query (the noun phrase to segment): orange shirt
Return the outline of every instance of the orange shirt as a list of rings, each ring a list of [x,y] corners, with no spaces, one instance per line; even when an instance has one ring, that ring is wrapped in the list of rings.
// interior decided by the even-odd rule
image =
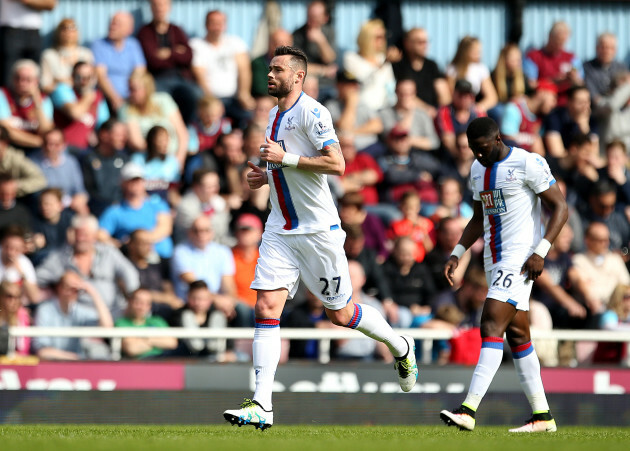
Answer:
[[[234,276],[238,298],[253,308],[255,306],[257,295],[256,291],[250,288],[250,286],[255,276],[255,269],[259,255],[259,252],[257,248],[251,259],[247,259],[242,250],[236,247],[232,248],[235,266],[235,274]]]
[[[416,242],[417,247],[416,262],[422,262],[426,254],[426,250],[424,244],[425,237],[428,236],[435,245],[435,228],[433,222],[427,218],[419,216],[415,225],[408,219],[403,219],[392,222],[387,232],[387,237],[392,240],[394,240],[399,237],[408,236]]]

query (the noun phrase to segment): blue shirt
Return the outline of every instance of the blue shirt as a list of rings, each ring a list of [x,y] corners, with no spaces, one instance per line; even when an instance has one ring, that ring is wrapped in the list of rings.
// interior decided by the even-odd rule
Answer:
[[[61,109],[65,104],[74,103],[78,100],[76,94],[71,86],[65,83],[59,83],[51,95],[50,98],[55,109]],[[99,129],[102,124],[110,118],[110,112],[106,100],[102,99],[97,106],[96,115],[96,120],[95,129]]]
[[[144,202],[140,208],[136,209],[132,207],[124,200],[119,204],[108,207],[100,218],[99,223],[101,228],[105,230],[114,238],[123,241],[127,239],[132,232],[138,229],[153,230],[157,224],[158,215],[162,214],[166,214],[170,215],[170,210],[168,204],[163,200],[156,196],[146,197]],[[155,249],[161,258],[170,258],[173,253],[173,243],[170,236],[155,244]]]
[[[107,76],[117,93],[124,99],[128,98],[129,94],[128,87],[128,79],[132,72],[137,68],[146,66],[146,61],[139,42],[133,37],[128,37],[124,42],[122,49],[118,50],[107,38],[100,39],[93,42],[91,49],[94,55],[95,66],[105,66],[107,69]]]
[[[179,181],[180,177],[180,172],[179,163],[176,157],[168,154],[164,160],[157,158],[153,159],[147,163],[146,158],[146,154],[142,153],[134,153],[131,158],[131,161],[143,167],[145,180],[149,181],[156,180],[160,180],[171,183]]]
[[[173,255],[172,262],[172,272],[173,282],[176,294],[183,299],[185,299],[188,291],[188,284],[181,280],[180,275],[184,273],[190,272],[194,274],[196,279],[205,281],[212,293],[220,293],[222,277],[226,275],[234,275],[235,271],[235,267],[233,255],[230,248],[215,242],[210,242],[204,249],[200,249],[187,242],[176,245]]]
[[[42,171],[46,178],[49,187],[54,187],[62,189],[64,194],[68,196],[72,196],[79,194],[86,193],[81,169],[77,159],[66,151],[60,156],[61,162],[58,166],[53,166],[50,161],[43,154],[41,150],[31,157],[34,162]]]

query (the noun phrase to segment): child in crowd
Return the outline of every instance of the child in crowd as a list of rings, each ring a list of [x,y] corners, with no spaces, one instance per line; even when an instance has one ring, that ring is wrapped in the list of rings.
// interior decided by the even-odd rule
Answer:
[[[420,197],[416,191],[411,190],[404,193],[400,200],[399,208],[403,215],[403,218],[392,222],[387,232],[387,238],[391,241],[395,241],[397,238],[405,236],[410,237],[417,245],[416,262],[422,262],[426,254],[432,250],[435,244],[436,238],[435,228],[432,221],[420,215],[421,205],[421,201]]]
[[[232,129],[231,120],[225,116],[225,108],[222,102],[218,99],[212,96],[204,96],[198,101],[197,111],[198,119],[193,122],[189,127],[189,153],[197,153],[212,150],[216,144],[218,137],[222,134],[230,133]]]

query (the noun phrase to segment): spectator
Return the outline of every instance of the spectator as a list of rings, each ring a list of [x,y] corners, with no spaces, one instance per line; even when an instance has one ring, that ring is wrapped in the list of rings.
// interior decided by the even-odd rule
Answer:
[[[222,102],[218,98],[211,96],[204,96],[199,100],[197,110],[197,117],[188,128],[189,136],[189,142],[188,149],[189,153],[193,154],[201,152],[211,152],[215,146],[219,137],[232,131],[232,124],[229,118],[225,117],[225,108]]]
[[[344,244],[344,248],[347,258],[361,264],[365,278],[363,286],[363,290],[370,295],[375,297],[384,304],[393,302],[392,298],[391,289],[380,262],[382,260],[374,250],[365,246],[366,237],[360,226],[355,224],[351,225],[344,223],[343,228],[346,233],[346,239]]]
[[[370,154],[365,152],[358,152],[355,146],[356,137],[352,134],[348,134],[344,133],[339,136],[340,144],[343,156],[346,164],[345,173],[340,179],[344,193],[359,193],[362,197],[365,205],[376,206],[379,202],[377,185],[383,181],[383,174],[381,169],[378,164]]]
[[[435,223],[444,218],[451,217],[458,220],[464,228],[473,215],[473,209],[470,204],[464,201],[461,184],[457,178],[448,176],[440,179],[438,185],[439,203],[425,207],[421,212],[424,216],[428,217]]]
[[[235,267],[234,279],[236,287],[236,294],[238,299],[253,309],[256,303],[256,292],[250,288],[250,284],[254,279],[256,266],[259,255],[259,246],[262,238],[263,228],[263,223],[259,217],[250,213],[244,213],[237,218],[235,226],[236,243],[232,249],[233,256]]]
[[[598,130],[594,118],[591,117],[591,109],[590,105],[591,101],[589,91],[583,86],[576,86],[567,90],[568,101],[565,107],[557,107],[547,116],[544,127],[545,131],[544,140],[546,149],[551,157],[560,158],[566,156],[566,152],[571,140],[574,135],[580,133],[589,135],[598,148]]]
[[[413,148],[425,151],[429,151],[436,150],[440,144],[432,119],[424,110],[418,107],[416,86],[412,79],[399,79],[396,84],[396,91],[397,100],[394,106],[381,109],[379,114],[383,127],[383,132],[386,136],[392,129],[397,128],[408,131],[410,143]]]
[[[458,80],[454,85],[453,101],[451,105],[443,106],[439,108],[436,119],[436,129],[443,144],[453,157],[457,155],[456,142],[456,136],[465,132],[470,122],[476,118],[486,116],[486,113],[476,107],[473,89],[471,83],[466,80]]]
[[[193,53],[188,41],[188,37],[183,29],[169,21],[169,17],[171,9],[171,0],[150,0],[152,18],[151,22],[141,27],[137,34],[137,38],[141,45],[145,56],[149,73],[154,77],[157,91],[166,92],[173,98],[179,107],[184,122],[189,123],[193,117],[196,99],[199,97],[198,88],[192,81],[191,63],[193,58]],[[130,90],[130,97],[134,94]]]
[[[127,135],[127,130],[124,124],[114,119],[110,119],[100,126],[97,133],[97,143],[95,147],[84,154],[80,160],[85,187],[89,196],[88,206],[93,214],[99,218],[107,206],[120,202],[122,197],[121,182],[121,173],[122,169],[129,159],[126,149]]]
[[[126,249],[128,258],[138,272],[140,286],[150,291],[152,298],[152,313],[165,319],[169,317],[173,310],[180,308],[184,302],[176,296],[170,279],[170,268],[168,262],[161,259],[153,249],[152,243],[150,239],[150,233],[142,229],[137,229],[131,233]]]
[[[266,162],[262,161],[260,150],[260,144],[265,141],[265,128],[256,123],[252,122],[243,132],[243,150],[248,161],[250,161],[260,167],[266,167]],[[249,169],[248,165],[246,169]]]
[[[124,316],[116,320],[115,327],[153,328],[168,328],[168,324],[165,320],[158,316],[151,316],[151,309],[152,299],[150,291],[143,288],[139,288],[132,292],[129,298],[127,308]],[[127,337],[122,339],[122,350],[124,355],[130,358],[144,359],[158,357],[163,355],[170,350],[174,350],[177,346],[177,339],[174,337]]]
[[[227,327],[227,320],[224,314],[213,307],[213,296],[205,282],[200,281],[190,283],[188,292],[186,304],[174,312],[169,321],[171,327],[182,327],[192,330],[202,328],[221,329]],[[237,362],[237,355],[232,351],[225,351],[225,346],[221,346],[222,340],[212,339],[189,338],[180,340],[176,354],[187,356],[202,356],[218,362]]]
[[[252,110],[255,106],[255,102],[251,94],[252,76],[247,46],[243,40],[237,36],[225,34],[226,26],[226,15],[218,10],[212,10],[206,14],[206,34],[204,39],[196,38],[191,39],[190,44],[193,51],[192,69],[197,83],[205,95],[211,95],[218,98],[224,103],[227,116],[233,119],[237,126],[244,128]]]
[[[22,288],[19,283],[11,282],[4,280],[0,284],[0,328],[11,326],[30,326],[31,320],[28,312],[26,308],[22,306],[21,298],[23,297]],[[15,348],[16,353],[23,356],[30,354],[30,349],[31,337],[16,337]]]
[[[26,299],[30,305],[39,303],[41,299],[36,277],[35,270],[31,262],[24,254],[26,250],[26,244],[23,230],[16,226],[9,226],[2,231],[0,246],[0,281],[6,280],[6,281],[20,284],[23,288]]]
[[[380,199],[384,202],[392,202],[397,203],[404,192],[414,189],[418,192],[423,201],[430,203],[437,201],[437,193],[434,182],[439,177],[441,170],[439,162],[432,156],[425,152],[412,152],[408,131],[395,126],[388,135],[387,144],[388,154],[378,160],[384,175],[384,182],[381,187]]]
[[[15,180],[17,184],[16,196],[21,197],[37,192],[46,186],[46,179],[39,168],[29,159],[24,156],[23,152],[17,150],[10,146],[10,136],[6,127],[0,125],[0,173]]]
[[[577,254],[573,257],[573,263],[579,275],[589,287],[594,300],[593,305],[589,306],[591,313],[595,315],[602,313],[606,308],[609,300],[616,286],[620,284],[630,284],[630,276],[621,256],[609,250],[610,234],[606,224],[599,222],[593,222],[586,227],[585,238],[585,252]]]
[[[630,101],[630,72],[619,72],[611,84],[611,89],[606,96],[600,97],[596,105],[598,109],[597,113],[599,116],[599,124],[601,128],[601,140],[602,144],[617,140],[623,141],[627,148],[630,144],[630,109],[628,105]]]
[[[590,190],[598,178],[598,170],[602,164],[599,157],[598,149],[592,141],[590,136],[582,133],[576,133],[571,139],[567,151],[567,156],[559,160],[551,159],[551,164],[555,171],[559,174],[567,181],[567,185],[569,192],[569,196],[577,195],[577,199],[588,200]],[[578,201],[577,206],[582,212],[586,209],[586,205]]]
[[[133,230],[144,229],[150,232],[150,238],[159,256],[163,258],[171,258],[173,251],[173,243],[171,237],[173,226],[173,221],[168,204],[159,197],[147,195],[143,168],[132,162],[128,162],[122,169],[121,176],[123,197],[120,203],[107,208],[99,219],[101,230],[99,239],[119,246],[127,241]]]
[[[612,183],[617,189],[617,204],[616,209],[620,211],[625,210],[627,206],[630,206],[630,182],[628,179],[628,161],[627,148],[623,142],[618,140],[614,140],[607,144],[605,152],[606,158],[606,165],[598,169],[599,180],[606,180]]]
[[[64,138],[63,132],[58,128],[54,128],[44,134],[44,145],[42,149],[33,156],[33,160],[45,175],[49,187],[55,187],[59,188],[63,191],[64,195],[63,201],[64,207],[69,207],[76,212],[82,214],[89,214],[89,209],[87,204],[88,198],[79,164],[76,158],[68,152]]]
[[[288,313],[281,318],[281,327],[299,328],[332,329],[334,326],[327,316],[322,302],[307,289],[304,302],[297,303]],[[289,344],[288,357],[292,358],[316,360],[319,356],[319,341],[313,339],[309,340],[291,340]]]
[[[40,92],[39,86],[40,68],[34,61],[22,59],[14,63],[10,70],[11,81],[0,89],[0,125],[6,128],[9,133],[9,138],[12,145],[28,150],[42,146],[43,142],[42,135],[53,127],[53,106],[50,99]]]
[[[339,213],[342,225],[359,226],[363,231],[365,238],[365,246],[373,250],[377,253],[379,262],[382,262],[389,253],[385,245],[386,237],[384,224],[379,215],[375,213],[369,213],[365,207],[362,195],[358,193],[347,193],[339,200]],[[392,213],[386,211],[388,218],[397,219],[401,218],[399,210]],[[395,207],[391,206],[392,210],[397,210]]]
[[[467,135],[463,132],[456,135],[455,138],[455,147],[454,154],[445,155],[447,161],[452,158],[451,166],[454,170],[450,174],[459,180],[462,191],[463,199],[470,204],[472,201],[472,194],[470,182],[470,170],[475,156],[469,146]]]
[[[89,146],[95,144],[96,140],[95,131],[106,121],[110,118],[110,112],[102,92],[96,86],[97,82],[94,66],[90,63],[79,61],[72,69],[72,78],[71,83],[59,82],[51,97],[55,110],[55,121],[57,126],[63,130],[65,139],[73,152],[81,154],[85,152]]]
[[[247,213],[252,214],[260,218],[263,223],[266,221],[270,212],[269,205],[269,186],[264,186],[256,190],[250,189],[247,180],[247,174],[252,170],[247,166],[242,168],[240,173],[241,179],[242,192],[240,206],[229,210],[232,218],[230,225],[234,223],[235,218],[237,218],[242,214]],[[225,242],[229,242],[228,238]]]
[[[373,156],[384,153],[384,147],[378,140],[378,134],[383,130],[383,126],[375,111],[360,101],[360,85],[358,79],[352,74],[347,71],[339,71],[337,75],[337,97],[326,101],[325,106],[329,109],[334,125],[340,134],[349,133],[355,135],[355,142],[358,150],[363,151]]]
[[[483,307],[488,290],[488,283],[483,268],[477,265],[469,265],[464,275],[462,284],[457,291],[448,290],[444,291],[433,300],[432,307],[433,311],[438,312],[444,305],[454,305],[464,313],[464,319],[458,324],[462,328],[479,328],[481,317]]]
[[[62,190],[58,188],[48,188],[40,194],[39,205],[39,214],[34,218],[33,225],[33,239],[35,251],[30,258],[37,267],[51,252],[61,248],[67,244],[67,232],[74,214],[72,210],[64,207],[62,200],[63,196]]]
[[[159,196],[164,200],[168,201],[179,194],[177,190],[181,172],[178,160],[172,155],[168,154],[169,137],[168,132],[164,127],[158,125],[151,128],[148,132],[146,137],[147,147],[147,153],[134,153],[131,157],[131,161],[142,168],[145,177],[147,194],[151,195],[155,194]]]
[[[614,84],[614,80],[621,74],[627,72],[626,66],[622,63],[615,60],[617,49],[617,37],[612,33],[606,32],[601,34],[597,37],[596,48],[596,57],[584,63],[584,81],[587,88],[588,89],[596,111],[600,104],[601,98],[609,95],[612,90]]]
[[[186,298],[188,285],[197,280],[203,280],[208,286],[211,292],[218,295],[222,294],[219,299],[215,300],[217,308],[225,312],[230,319],[233,317],[236,297],[236,287],[234,279],[234,258],[229,247],[213,242],[213,233],[209,218],[203,215],[194,220],[188,232],[188,240],[176,246],[172,261],[171,274],[176,294],[181,298]]]
[[[387,363],[392,363],[394,359],[384,343],[379,342],[365,338],[354,338],[356,339],[336,340],[335,358],[348,359],[367,361],[381,360]],[[366,277],[362,265],[355,261],[348,261],[349,270],[352,287],[352,296],[353,302],[370,305],[378,310],[380,314],[384,316],[385,312],[383,307],[379,301],[373,297],[366,294],[362,289],[366,281]]]
[[[460,342],[464,335],[470,333],[470,335],[475,334],[478,336],[478,344],[477,348],[481,348],[481,337],[478,329],[459,330],[458,326],[464,318],[464,314],[454,305],[448,304],[440,307],[432,318],[421,325],[422,329],[442,330],[446,330],[453,333],[453,337],[450,341],[444,340],[433,340],[433,360],[439,365],[444,365],[449,363],[466,364],[474,364],[473,359],[479,357],[467,345],[468,362],[457,361],[457,350],[452,353],[451,344],[456,340]],[[455,360],[454,363],[451,359]]]
[[[384,264],[384,271],[391,287],[393,303],[384,305],[388,320],[395,327],[410,327],[415,326],[426,320],[431,310],[431,302],[435,292],[435,286],[426,266],[417,262],[417,244],[411,237],[401,236],[396,240],[391,256]],[[398,316],[398,321],[391,320]]]
[[[30,210],[20,202],[15,199],[18,191],[18,182],[9,174],[0,175],[0,229],[7,226],[16,225],[26,230],[31,230],[33,219]]]
[[[40,80],[43,91],[49,94],[53,92],[59,83],[63,83],[72,86],[74,77],[73,70],[75,65],[80,62],[93,65],[94,57],[91,50],[85,47],[79,45],[80,40],[80,36],[77,24],[73,18],[63,18],[58,24],[53,35],[53,46],[42,51],[41,62],[41,78]]]
[[[607,309],[603,314],[600,320],[600,328],[606,330],[623,330],[627,331],[630,327],[630,285],[618,285],[612,295]],[[593,356],[593,363],[598,363],[619,364],[627,354],[627,344],[624,342],[599,342]]]
[[[497,97],[499,104],[505,104],[524,95],[529,84],[524,76],[522,62],[522,54],[517,44],[509,42],[501,50],[494,70],[492,73],[492,80],[497,92]]]
[[[437,222],[436,229],[436,245],[425,257],[424,262],[432,276],[437,291],[451,290],[450,285],[444,276],[444,267],[457,243],[464,229],[462,222],[455,218],[446,216],[442,218]],[[465,253],[460,259],[458,267],[454,274],[454,285],[455,289],[459,288],[471,259],[471,253]]]
[[[41,304],[37,309],[34,324],[39,327],[73,327],[96,326],[109,328],[113,326],[113,322],[111,314],[96,288],[74,271],[64,271],[56,285],[54,297]],[[86,340],[75,337],[36,337],[33,341],[33,348],[39,358],[45,360],[105,359],[109,357],[104,344]],[[90,300],[86,304],[79,302],[79,295]]]
[[[129,96],[128,80],[132,73],[146,71],[146,61],[140,45],[136,38],[132,36],[134,29],[134,19],[132,14],[126,11],[118,11],[111,17],[107,36],[93,42],[91,48],[94,55],[98,84],[106,99],[114,116],[123,105]]]
[[[18,60],[23,58],[38,61],[42,47],[42,41],[39,31],[43,24],[42,11],[49,11],[55,8],[58,0],[42,0],[37,2],[28,3],[22,2],[0,1],[0,71],[2,84],[9,84],[10,67]]]
[[[541,134],[542,120],[554,109],[557,103],[557,85],[542,79],[534,90],[530,89],[527,94],[514,97],[505,105],[500,122],[500,130],[505,143],[516,146],[543,156],[546,154]]]
[[[460,40],[455,56],[446,70],[447,80],[451,89],[454,92],[457,80],[467,80],[470,84],[473,95],[477,98],[476,107],[479,111],[486,112],[496,105],[498,100],[497,92],[492,82],[489,70],[486,65],[481,62],[481,43],[478,38],[470,36],[466,36]]]
[[[156,125],[160,125],[167,129],[170,137],[168,152],[177,158],[183,168],[187,152],[187,147],[189,139],[187,130],[179,110],[172,97],[164,92],[155,92],[155,82],[149,73],[135,72],[129,77],[129,97],[126,103],[119,112],[120,119],[127,124],[129,131],[129,150],[144,151],[148,148],[145,138],[150,128]]]
[[[330,91],[337,68],[335,62],[337,57],[336,48],[335,32],[334,28],[330,23],[330,15],[325,1],[311,1],[307,7],[307,18],[305,24],[293,32],[293,45],[303,50],[308,58],[309,66],[309,74],[318,78],[322,86],[326,91]]]
[[[372,19],[363,24],[357,37],[358,53],[352,52],[345,52],[343,60],[344,69],[354,75],[361,83],[360,98],[361,103],[375,111],[394,103],[394,94],[395,80],[392,67],[386,56],[387,45],[386,38],[386,32],[383,22],[379,19]]]
[[[607,181],[603,180],[594,184],[588,194],[588,208],[583,209],[582,222],[588,228],[589,224],[596,222],[600,222],[606,225],[609,233],[610,249],[616,251],[620,251],[625,254],[630,244],[630,225],[627,218],[623,213],[616,211],[617,197],[617,189],[615,185]]]
[[[435,230],[433,222],[429,219],[420,215],[421,207],[421,202],[420,197],[415,190],[405,192],[400,198],[399,207],[402,213],[403,218],[399,220],[392,222],[387,232],[388,239],[393,242],[402,237],[410,237],[417,247],[415,254],[416,261],[419,263],[423,261],[427,253],[433,249],[435,242]]]
[[[565,46],[571,34],[571,30],[565,22],[560,21],[554,23],[550,30],[547,43],[542,48],[529,51],[523,64],[524,72],[528,79],[532,81],[548,80],[554,82],[558,88],[558,105],[563,106],[567,103],[568,91],[572,86],[582,84],[584,73],[581,61],[572,53],[565,50]]]
[[[416,94],[419,100],[419,105],[431,118],[435,118],[439,106],[451,104],[451,93],[444,75],[439,69],[435,61],[428,58],[429,37],[427,31],[422,28],[413,28],[405,34],[403,45],[403,56],[400,61],[393,63],[393,69],[396,80],[411,79],[416,83]]]
[[[587,315],[593,308],[598,309],[598,301],[593,298],[586,282],[580,275],[573,264],[571,255],[569,251],[573,235],[571,227],[567,223],[554,242],[545,260],[545,267],[533,289],[534,298],[543,303],[550,313],[554,328],[561,329],[582,329],[587,325],[586,321]]]
[[[293,46],[293,36],[286,30],[279,28],[269,34],[268,49],[266,53],[252,60],[251,64],[252,78],[252,95],[256,97],[268,95],[267,79],[267,75],[269,71],[269,67],[275,48],[282,46]],[[313,64],[309,64],[309,70],[313,68]],[[303,49],[304,47],[299,47]],[[309,57],[309,62],[311,61]]]
[[[57,282],[66,271],[74,271],[85,280],[94,286],[114,317],[118,316],[124,305],[124,294],[135,290],[139,284],[138,273],[131,263],[114,247],[97,241],[98,227],[98,220],[93,216],[76,216],[72,219],[68,235],[68,244],[58,250],[52,252],[36,270],[37,282],[40,287],[46,287]],[[79,298],[82,304],[90,305],[90,300],[83,293],[79,293]]]
[[[220,185],[218,173],[202,168],[197,170],[193,173],[191,190],[185,193],[177,207],[174,226],[174,233],[175,241],[179,243],[186,239],[187,232],[198,217],[203,214],[210,218],[214,233],[215,241],[222,243],[229,241],[229,232],[230,212],[226,202],[219,194]]]

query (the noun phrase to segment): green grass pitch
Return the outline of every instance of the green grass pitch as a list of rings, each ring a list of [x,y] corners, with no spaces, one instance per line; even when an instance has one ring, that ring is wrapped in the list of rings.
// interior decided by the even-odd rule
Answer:
[[[408,449],[430,450],[483,451],[497,450],[506,451],[530,451],[627,450],[630,442],[630,428],[566,427],[553,434],[514,435],[508,433],[506,427],[479,427],[473,432],[464,432],[444,426],[328,426],[316,425],[290,426],[276,425],[263,432],[250,427],[226,426],[182,426],[160,425],[156,426],[26,425],[0,425],[0,447],[1,451],[111,450],[115,451],[132,450],[186,450],[247,450],[255,449],[279,451],[288,450],[323,450],[328,451],[377,450],[382,451]]]

